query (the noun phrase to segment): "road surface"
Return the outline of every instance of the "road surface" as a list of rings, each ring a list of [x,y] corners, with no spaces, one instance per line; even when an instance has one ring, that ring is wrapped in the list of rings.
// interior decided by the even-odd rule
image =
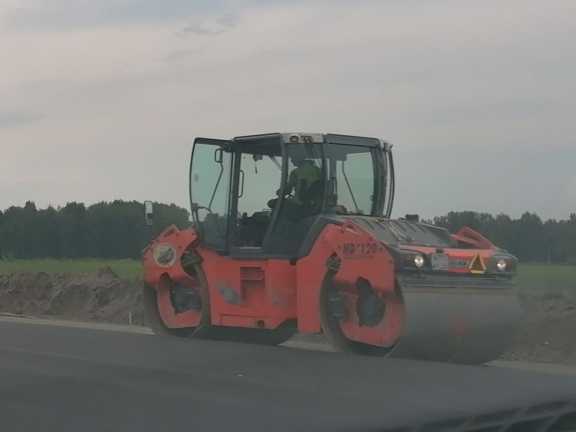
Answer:
[[[508,412],[507,416],[520,416],[528,407],[557,402],[532,411],[541,415],[558,415],[576,410],[576,377],[546,375],[503,368],[458,366],[402,360],[366,358],[327,352],[155,337],[143,333],[51,325],[0,319],[0,421],[4,431],[170,431],[180,429],[212,431],[308,431],[315,430],[338,431],[386,430],[397,426],[421,424],[439,420],[466,421],[481,413]]]

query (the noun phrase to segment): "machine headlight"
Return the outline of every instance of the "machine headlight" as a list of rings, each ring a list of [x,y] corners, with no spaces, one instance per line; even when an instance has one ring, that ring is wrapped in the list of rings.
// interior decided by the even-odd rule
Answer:
[[[497,261],[496,265],[497,269],[501,272],[503,272],[507,270],[508,264],[505,259],[501,259]]]
[[[423,256],[418,254],[419,255],[415,255],[413,259],[414,264],[417,268],[421,268],[424,266],[425,262],[424,258]]]
[[[168,267],[172,266],[175,262],[177,257],[176,249],[170,244],[163,243],[158,245],[154,248],[153,254],[154,260],[159,266],[164,267]]]

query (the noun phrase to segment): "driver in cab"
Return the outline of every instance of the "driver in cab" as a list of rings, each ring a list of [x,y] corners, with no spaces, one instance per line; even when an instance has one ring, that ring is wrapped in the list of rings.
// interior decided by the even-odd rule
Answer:
[[[286,194],[293,194],[293,200],[295,204],[301,205],[305,204],[309,201],[317,201],[321,194],[315,193],[314,188],[318,189],[317,186],[321,180],[321,169],[317,166],[313,160],[307,159],[300,155],[291,157],[292,163],[295,167],[290,174],[287,185]]]
[[[322,171],[313,160],[304,158],[304,155],[295,155],[291,157],[291,161],[295,168],[291,171],[284,191],[286,195],[289,195],[286,201],[287,206],[286,211],[294,217],[300,218],[314,213],[315,209],[321,204],[322,196]],[[277,198],[268,202],[269,207],[274,208],[277,202]],[[279,196],[280,191],[276,192]]]

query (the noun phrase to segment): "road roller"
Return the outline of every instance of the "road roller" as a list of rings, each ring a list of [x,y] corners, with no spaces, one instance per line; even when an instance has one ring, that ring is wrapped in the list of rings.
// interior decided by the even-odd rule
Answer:
[[[419,220],[415,214],[395,219],[391,218],[396,187],[392,145],[378,138],[318,133],[271,133],[223,139],[195,138],[188,175],[192,223],[187,230],[169,226],[143,250],[144,278],[143,297],[147,322],[156,334],[190,338],[202,338],[279,346],[296,334],[323,334],[335,349],[356,354],[421,359],[479,365],[498,357],[510,344],[522,313],[513,287],[518,259],[467,226],[455,233]],[[146,203],[147,220],[153,220],[153,205]]]

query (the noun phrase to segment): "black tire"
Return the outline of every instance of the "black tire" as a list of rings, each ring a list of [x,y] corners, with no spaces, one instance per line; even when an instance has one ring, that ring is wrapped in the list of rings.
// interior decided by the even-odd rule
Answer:
[[[323,332],[330,344],[339,351],[344,352],[362,355],[382,357],[389,356],[396,346],[386,347],[381,347],[350,340],[346,336],[341,329],[340,319],[335,317],[331,308],[332,303],[329,299],[331,294],[337,289],[332,282],[337,271],[328,269],[327,273],[324,279],[320,295],[320,319]]]

